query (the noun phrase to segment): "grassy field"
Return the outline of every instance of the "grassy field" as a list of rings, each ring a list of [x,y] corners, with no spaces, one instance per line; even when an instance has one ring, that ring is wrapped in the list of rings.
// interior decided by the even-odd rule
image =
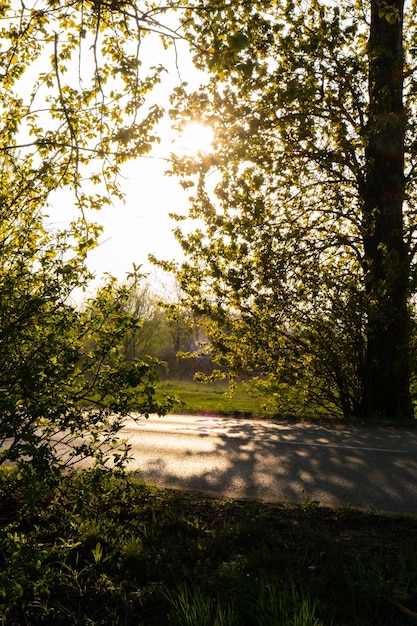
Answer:
[[[268,394],[262,391],[262,385],[253,384],[254,381],[238,382],[236,389],[233,394],[229,393],[228,383],[224,381],[205,383],[195,381],[169,380],[158,384],[158,394],[166,394],[176,397],[179,401],[173,412],[197,414],[231,415],[245,417],[273,417],[294,418],[298,420],[310,420],[343,421],[343,415],[334,407],[332,411],[327,411],[318,405],[313,405],[304,398],[299,396],[297,389],[283,384],[279,390],[280,395],[273,393]],[[390,421],[386,418],[382,421],[376,417],[372,424],[399,426],[403,425],[410,426],[410,420],[406,420],[401,424],[398,419]],[[350,417],[350,421],[360,423],[361,420]]]
[[[182,402],[177,406],[178,411],[186,413],[210,413],[222,415],[261,416],[272,415],[272,410],[268,408],[269,397],[258,394],[254,395],[244,383],[239,383],[235,392],[231,397],[228,393],[228,384],[224,381],[218,381],[210,383],[204,383],[188,381],[178,381],[174,380],[161,382],[158,387],[160,393],[176,396]]]
[[[88,472],[66,479],[48,493],[28,501],[21,484],[13,474],[2,472],[0,476],[0,623],[9,626],[37,625],[102,626],[397,626],[415,623],[417,615],[417,532],[415,518],[321,508],[314,501],[299,506],[215,499],[169,490],[152,489],[132,477],[118,477],[103,473]]]

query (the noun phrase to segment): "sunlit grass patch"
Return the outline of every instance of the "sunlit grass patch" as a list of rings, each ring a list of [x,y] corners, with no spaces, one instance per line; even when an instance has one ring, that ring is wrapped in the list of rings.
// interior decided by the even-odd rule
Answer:
[[[164,381],[159,386],[159,392],[176,396],[182,403],[175,408],[177,412],[228,415],[253,416],[272,416],[274,412],[267,407],[267,397],[261,394],[255,394],[250,392],[244,383],[239,383],[233,396],[228,393],[228,382],[222,381],[204,383],[189,381]]]

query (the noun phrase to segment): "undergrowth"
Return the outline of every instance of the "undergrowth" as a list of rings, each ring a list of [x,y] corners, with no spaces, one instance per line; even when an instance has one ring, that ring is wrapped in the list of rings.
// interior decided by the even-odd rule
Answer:
[[[172,490],[155,489],[142,483],[134,477],[87,471],[63,479],[61,483],[29,504],[16,474],[4,470],[0,475],[0,623],[9,626],[37,625],[176,626],[273,626],[383,626],[415,623],[417,608],[417,530],[415,518],[365,513],[352,509],[332,510],[307,502],[302,505],[273,504],[210,498]]]

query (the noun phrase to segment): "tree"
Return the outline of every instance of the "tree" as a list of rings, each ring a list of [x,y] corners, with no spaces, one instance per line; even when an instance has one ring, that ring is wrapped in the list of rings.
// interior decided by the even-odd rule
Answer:
[[[164,342],[163,336],[164,316],[155,294],[153,294],[148,280],[144,283],[140,275],[137,283],[129,288],[129,298],[123,305],[126,312],[139,321],[139,325],[133,328],[131,332],[125,337],[123,352],[126,359],[131,361],[137,358],[145,358],[149,355],[159,359],[162,346]]]
[[[122,305],[130,298],[131,285],[118,286],[111,280],[81,310],[70,303],[70,293],[90,279],[85,264],[85,255],[69,247],[66,237],[79,235],[76,230],[57,236],[46,233],[42,227],[42,216],[32,216],[29,223],[23,206],[20,214],[2,215],[1,225],[0,286],[0,326],[1,330],[0,355],[2,366],[0,374],[0,465],[10,461],[20,468],[21,475],[29,478],[32,488],[37,479],[42,484],[83,458],[90,458],[95,465],[122,467],[130,450],[120,439],[119,433],[125,417],[133,412],[146,415],[153,411],[163,415],[171,406],[170,400],[156,400],[155,388],[158,378],[153,362],[145,359],[128,362],[123,358],[122,349],[125,337],[140,325],[140,320],[124,311]]]
[[[140,281],[134,285],[129,285],[129,298],[122,304],[123,310],[139,321],[125,337],[123,348],[123,354],[127,360],[153,358],[162,377],[172,379],[192,378],[196,371],[201,369],[203,365],[205,370],[210,369],[212,365],[205,359],[204,364],[200,357],[202,351],[201,346],[204,335],[203,326],[186,311],[179,312],[177,303],[180,298],[177,285],[164,285],[164,290],[158,295],[151,288],[149,283],[144,284]]]
[[[187,259],[180,267],[164,264],[175,271],[185,295],[185,305],[210,318],[213,355],[234,374],[246,367],[297,387],[301,393],[313,396],[328,408],[336,407],[346,416],[409,418],[414,414],[410,393],[412,313],[411,298],[415,291],[415,232],[416,142],[415,92],[416,6],[412,1],[405,15],[403,0],[385,0],[328,2],[289,0],[206,4],[195,14],[190,3],[186,31],[200,49],[194,63],[211,74],[208,83],[190,94],[185,84],[173,97],[172,114],[176,120],[201,119],[216,129],[217,146],[213,153],[197,159],[174,158],[172,169],[186,187],[194,187],[189,217],[203,220],[204,226],[187,235],[175,229]]]
[[[123,447],[113,450],[124,417],[133,409],[147,415],[151,410],[164,414],[171,404],[155,400],[154,389],[157,377],[152,364],[143,360],[126,361],[120,356],[124,339],[140,322],[117,304],[129,300],[129,286],[117,286],[112,279],[82,311],[70,302],[73,290],[85,287],[91,277],[86,267],[86,255],[96,245],[100,228],[86,220],[86,212],[123,196],[118,180],[121,164],[127,159],[145,154],[156,140],[153,129],[163,113],[161,107],[147,103],[147,97],[160,78],[162,66],[142,70],[139,52],[144,39],[155,29],[162,38],[175,34],[158,23],[158,11],[149,3],[112,2],[92,1],[24,3],[12,0],[1,4],[0,45],[0,354],[2,366],[0,374],[0,464],[12,460],[26,473],[34,473],[43,480],[81,457],[90,457],[101,466],[114,451],[113,461],[120,466],[129,450]],[[75,217],[67,229],[48,229],[46,213],[52,206],[69,205]]]
[[[405,141],[407,122],[403,101],[404,81],[403,24],[404,1],[389,3],[374,0],[371,4],[371,21],[368,46],[369,70],[369,98],[367,139],[365,157],[365,173],[363,193],[362,227],[364,280],[367,299],[367,347],[364,373],[363,410],[365,414],[379,413],[398,416],[412,415],[409,384],[410,378],[410,332],[409,305],[410,251],[404,238],[403,206],[406,195],[406,182],[404,173]],[[408,106],[414,106],[411,99]]]

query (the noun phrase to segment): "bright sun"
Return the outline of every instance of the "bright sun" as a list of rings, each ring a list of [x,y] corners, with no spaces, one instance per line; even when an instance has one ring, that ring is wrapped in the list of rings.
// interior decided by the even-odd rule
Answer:
[[[178,137],[174,143],[175,147],[175,152],[180,155],[193,157],[202,154],[207,154],[213,150],[213,146],[214,136],[213,129],[209,126],[200,122],[191,122],[183,126]]]

